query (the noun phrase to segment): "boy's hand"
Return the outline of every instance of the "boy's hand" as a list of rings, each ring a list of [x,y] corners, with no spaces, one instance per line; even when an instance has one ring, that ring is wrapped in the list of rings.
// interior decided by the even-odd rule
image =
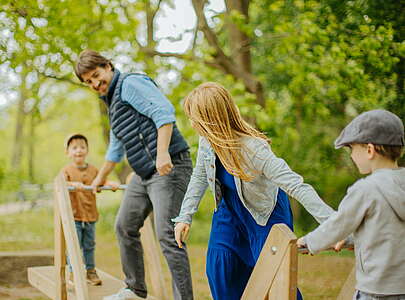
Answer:
[[[179,248],[181,248],[183,247],[182,242],[186,242],[185,241],[187,238],[189,231],[190,225],[186,223],[176,223],[175,228],[175,239],[177,243]]]
[[[75,188],[75,191],[84,191],[84,184],[80,182],[70,182],[69,185]]]

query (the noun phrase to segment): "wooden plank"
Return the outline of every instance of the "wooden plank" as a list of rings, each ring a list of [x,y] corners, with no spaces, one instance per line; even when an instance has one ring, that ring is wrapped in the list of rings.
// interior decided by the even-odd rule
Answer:
[[[297,275],[298,255],[297,251],[296,240],[291,240],[288,247],[284,257],[282,258],[282,262],[271,287],[268,295],[268,299],[275,299],[296,300],[297,288]]]
[[[150,290],[152,295],[159,299],[164,300],[169,300],[169,296],[165,289],[164,283],[163,272],[160,257],[161,254],[159,245],[156,240],[151,219],[151,216],[148,216],[145,221],[143,226],[140,231],[141,233],[141,241],[143,246],[146,265],[147,274],[149,275],[149,280],[151,284]]]
[[[285,224],[275,224],[272,228],[263,248],[259,258],[254,269],[246,287],[241,299],[246,300],[256,299],[259,300],[265,299],[280,267],[283,259],[287,251],[291,245],[297,238]]]
[[[39,267],[28,268],[28,277],[31,284],[50,298],[55,300],[55,292],[56,286],[54,278],[55,269],[54,266],[45,266]],[[122,280],[120,280],[98,269],[96,270],[100,278],[103,282],[103,285],[99,286],[89,286],[89,296],[91,300],[102,300],[104,296],[110,295],[115,293],[125,286]],[[68,290],[68,300],[79,300],[74,290]],[[148,296],[146,300],[161,300],[156,297]],[[145,300],[145,298],[136,297],[135,300]]]
[[[355,292],[356,279],[355,274],[355,268],[354,266],[348,277],[343,285],[339,294],[337,298],[337,300],[350,300],[352,299]]]
[[[58,204],[59,213],[61,217],[63,229],[66,245],[68,250],[69,260],[73,270],[74,282],[76,294],[78,300],[90,300],[87,287],[81,251],[75,226],[74,221],[70,198],[64,176],[61,172],[55,179],[55,185],[56,197]]]
[[[64,235],[59,210],[58,202],[56,198],[57,196],[56,191],[54,191],[54,245],[54,260],[55,270],[56,290],[55,295],[56,299],[67,300],[66,283],[66,275],[65,271],[66,267],[66,247]]]

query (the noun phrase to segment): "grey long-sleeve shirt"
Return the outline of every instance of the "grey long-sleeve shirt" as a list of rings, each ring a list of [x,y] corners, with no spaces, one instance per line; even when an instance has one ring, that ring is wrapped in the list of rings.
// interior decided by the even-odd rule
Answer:
[[[405,294],[405,168],[397,169],[378,169],[366,178],[359,180],[349,188],[346,195],[340,204],[338,211],[333,214],[316,229],[304,238],[310,252],[315,253],[325,249],[353,233],[355,248],[357,289],[367,293],[390,295]]]

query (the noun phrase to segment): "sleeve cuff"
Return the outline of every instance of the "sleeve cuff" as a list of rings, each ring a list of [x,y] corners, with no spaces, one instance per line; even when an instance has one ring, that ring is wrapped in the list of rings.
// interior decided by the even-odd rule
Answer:
[[[109,153],[107,153],[107,155],[105,157],[106,160],[111,161],[116,163],[120,163],[122,159],[122,156],[119,156],[113,155]]]
[[[312,254],[316,254],[321,251],[318,248],[318,250],[313,248],[313,246],[309,240],[308,235],[309,237],[309,234],[304,237],[304,241],[307,247],[309,252]]]
[[[182,223],[191,224],[192,220],[191,216],[179,216],[170,220],[174,223]]]
[[[164,125],[168,124],[175,123],[176,119],[174,116],[170,116],[165,118],[161,118],[158,120],[156,120],[155,124],[157,129],[163,126]]]

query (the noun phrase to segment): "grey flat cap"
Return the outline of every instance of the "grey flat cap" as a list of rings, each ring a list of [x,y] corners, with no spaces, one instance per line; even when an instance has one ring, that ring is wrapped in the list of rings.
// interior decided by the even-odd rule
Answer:
[[[378,145],[404,146],[404,126],[400,118],[391,112],[384,110],[370,110],[372,111],[364,112],[355,118],[344,128],[339,136],[335,141],[335,148],[338,149],[344,146],[346,146],[352,143],[358,143],[365,144],[370,143]]]

